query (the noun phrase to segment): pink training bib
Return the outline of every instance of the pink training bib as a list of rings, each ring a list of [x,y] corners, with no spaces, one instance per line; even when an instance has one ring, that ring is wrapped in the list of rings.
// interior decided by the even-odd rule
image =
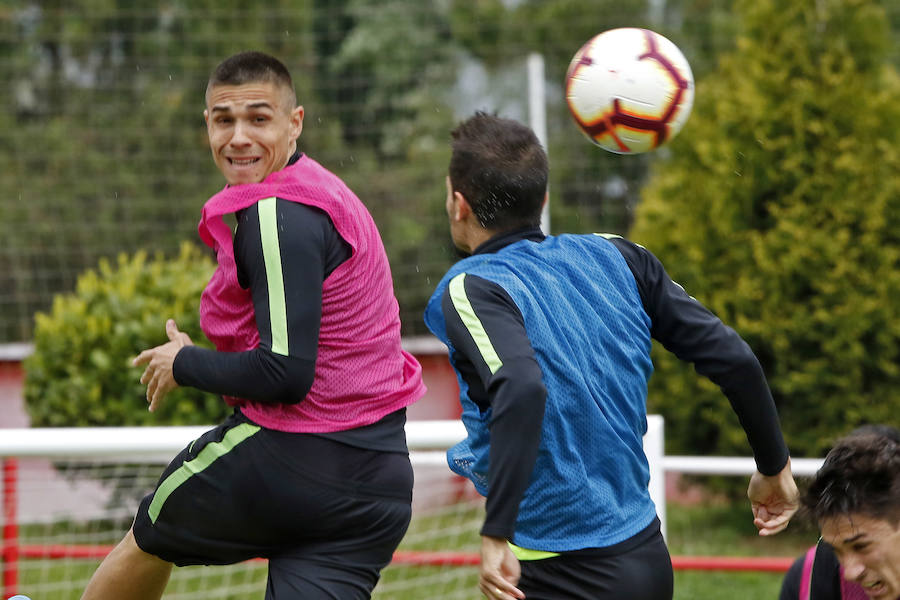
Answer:
[[[239,405],[246,416],[264,427],[288,432],[329,432],[346,430],[374,423],[383,417],[418,400],[425,393],[419,362],[401,348],[399,311],[385,249],[370,213],[352,191],[336,176],[305,155],[294,164],[270,175],[261,183],[230,186],[210,198],[204,206],[198,230],[202,240],[216,252],[218,266],[202,295],[200,311],[202,329],[220,352],[248,351],[258,346],[259,339],[250,292],[238,284],[231,231],[222,218],[266,198],[275,197],[312,206],[327,212],[339,234],[352,248],[352,256],[331,273],[323,284],[322,313],[314,382],[305,399],[297,404],[270,404],[226,396],[225,401],[232,405]]]

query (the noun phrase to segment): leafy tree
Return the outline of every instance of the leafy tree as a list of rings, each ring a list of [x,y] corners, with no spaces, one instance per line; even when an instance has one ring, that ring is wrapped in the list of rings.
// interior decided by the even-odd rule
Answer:
[[[666,263],[673,278],[746,337],[763,364],[777,402],[788,440],[794,455],[821,455],[834,437],[864,422],[898,423],[900,416],[900,221],[900,111],[896,100],[900,92],[900,80],[890,62],[890,43],[883,4],[875,0],[829,0],[787,3],[770,0],[740,0],[735,4],[741,26],[735,50],[720,61],[717,70],[698,84],[694,114],[647,186],[631,237],[650,248]],[[651,383],[651,407],[666,415],[670,451],[745,453],[746,441],[736,421],[724,407],[720,393],[666,353],[657,353],[658,372]]]
[[[452,261],[441,208],[449,129],[476,108],[497,109],[507,116],[528,119],[524,59],[531,51],[543,54],[546,64],[548,146],[551,159],[551,208],[553,231],[628,231],[647,174],[666,152],[623,158],[598,150],[583,138],[568,115],[561,89],[567,65],[578,46],[599,31],[625,25],[651,27],[670,37],[685,51],[699,80],[712,70],[721,51],[733,48],[738,21],[730,0],[659,0],[623,3],[613,0],[428,1],[410,0],[274,0],[258,5],[229,0],[134,2],[127,0],[6,0],[0,10],[0,90],[0,150],[6,159],[0,177],[0,341],[29,340],[33,311],[47,308],[53,294],[72,289],[77,274],[102,258],[143,248],[174,253],[182,240],[194,238],[199,206],[223,184],[209,157],[201,115],[206,77],[218,59],[251,47],[274,53],[289,64],[306,116],[300,147],[348,182],[377,217],[394,271],[405,334],[424,333],[420,312],[435,280]],[[463,91],[471,95],[470,66],[485,76],[484,88],[466,102],[459,101]],[[821,32],[809,28],[802,34],[816,36]],[[895,31],[900,12],[892,11]],[[892,60],[900,62],[895,43]]]

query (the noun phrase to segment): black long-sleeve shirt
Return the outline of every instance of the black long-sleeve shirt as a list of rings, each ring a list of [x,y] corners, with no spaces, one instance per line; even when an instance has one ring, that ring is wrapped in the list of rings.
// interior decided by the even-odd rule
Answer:
[[[257,348],[244,352],[218,352],[194,346],[182,349],[177,356],[174,373],[177,383],[215,393],[274,403],[296,403],[301,401],[312,386],[318,345],[319,324],[321,319],[323,282],[332,271],[350,256],[350,248],[338,234],[327,214],[320,210],[300,203],[279,199],[276,203],[277,225],[291,235],[279,235],[288,341],[287,355],[273,351],[273,335],[270,314],[268,278],[264,257],[258,205],[254,204],[240,212],[234,242],[235,257],[239,285],[251,292],[260,342]]]
[[[492,407],[490,455],[490,489],[482,535],[511,538],[520,502],[528,486],[538,451],[546,394],[542,381],[540,368],[527,335],[523,318],[516,305],[502,287],[481,277],[467,275],[464,281],[465,292],[503,366],[492,374],[446,291],[442,301],[448,335],[455,349],[454,362],[468,386],[470,399],[483,408]],[[621,253],[635,278],[644,308],[651,320],[651,336],[681,359],[693,363],[698,373],[707,376],[724,391],[746,432],[760,472],[769,475],[779,473],[787,462],[788,452],[781,434],[777,413],[761,366],[746,342],[668,276],[661,262],[649,251],[624,239],[615,237],[610,240]],[[477,248],[475,254],[495,252],[519,240],[543,241],[544,235],[537,227],[499,234]]]

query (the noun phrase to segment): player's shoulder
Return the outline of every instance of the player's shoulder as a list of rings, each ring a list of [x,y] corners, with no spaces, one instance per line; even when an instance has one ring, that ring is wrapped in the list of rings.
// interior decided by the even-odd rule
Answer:
[[[274,195],[259,198],[255,202],[240,210],[238,214],[242,217],[246,215],[249,218],[258,218],[260,212],[270,211],[274,209],[278,212],[285,212],[293,214],[318,213],[325,214],[321,209],[301,201],[297,201]]]
[[[242,210],[238,215],[238,237],[243,239],[247,237],[273,239],[277,240],[280,245],[303,246],[311,242],[318,245],[336,235],[335,228],[329,215],[321,209],[299,202],[273,196],[258,201]],[[284,232],[291,232],[287,236]]]
[[[480,303],[486,301],[492,302],[498,298],[508,301],[508,294],[503,286],[488,274],[482,273],[475,269],[461,269],[449,274],[444,283],[442,294],[442,302],[458,302],[462,300],[471,303]]]
[[[649,256],[653,256],[651,252],[645,247],[638,243],[628,239],[621,235],[613,233],[595,233],[591,235],[595,239],[602,239],[614,246],[627,260],[645,260]]]
[[[301,202],[278,197],[276,200],[279,217],[292,226],[291,229],[295,231],[330,231],[334,229],[333,221],[328,213],[319,207]]]
[[[444,293],[447,295],[459,290],[470,290],[474,288],[481,288],[487,285],[495,285],[486,277],[475,269],[459,269],[449,272],[445,278]]]
[[[591,235],[596,238],[600,238],[608,241],[617,247],[639,248],[645,251],[647,250],[643,246],[631,240],[630,240],[619,234],[602,232],[596,232]]]
[[[640,279],[655,278],[664,273],[665,268],[660,260],[651,251],[641,244],[617,234],[609,233],[594,233],[594,237],[610,243],[622,256],[635,276]]]

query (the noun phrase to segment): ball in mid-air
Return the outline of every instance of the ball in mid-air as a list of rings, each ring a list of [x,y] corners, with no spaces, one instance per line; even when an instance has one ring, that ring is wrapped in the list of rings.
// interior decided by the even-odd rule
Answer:
[[[679,132],[690,115],[694,97],[694,82],[689,63],[676,45],[663,36],[647,29],[621,28],[603,32],[593,37],[579,49],[570,63],[566,77],[566,99],[575,122],[591,141],[610,152],[628,154],[647,152],[664,144]]]

